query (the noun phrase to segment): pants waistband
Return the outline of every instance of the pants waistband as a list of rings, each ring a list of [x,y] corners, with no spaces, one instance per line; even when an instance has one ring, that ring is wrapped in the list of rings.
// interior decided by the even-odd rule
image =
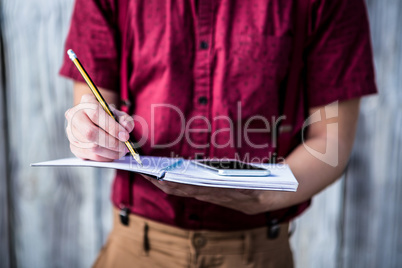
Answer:
[[[288,231],[289,227],[289,223],[279,224],[280,231],[278,237],[274,239],[267,239],[267,227],[237,231],[219,231],[197,230],[187,230],[150,220],[140,216],[132,214],[129,215],[129,224],[126,226],[120,222],[119,210],[114,209],[114,228],[112,232],[116,235],[121,235],[141,243],[144,243],[144,236],[149,241],[150,247],[164,247],[168,246],[175,247],[182,250],[188,250],[198,252],[202,254],[215,253],[219,251],[225,250],[225,253],[231,253],[235,254],[246,253],[250,250],[256,251],[279,250],[283,247],[288,247],[288,240],[289,236]]]

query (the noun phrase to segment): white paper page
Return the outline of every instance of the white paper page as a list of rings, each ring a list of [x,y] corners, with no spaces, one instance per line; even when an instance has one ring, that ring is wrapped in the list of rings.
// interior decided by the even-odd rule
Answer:
[[[272,165],[268,167],[263,167],[270,170],[271,174],[266,176],[223,176],[213,172],[206,169],[201,169],[197,168],[195,169],[189,168],[181,170],[181,168],[177,168],[168,172],[164,178],[178,176],[182,177],[183,176],[187,177],[190,179],[204,178],[216,181],[227,182],[251,182],[249,181],[258,182],[264,182],[284,184],[298,184],[293,174],[290,169],[287,165],[283,165],[280,167],[276,167]]]
[[[224,183],[206,179],[185,180],[178,178],[172,177],[166,178],[166,181],[173,182],[189,184],[193,185],[210,187],[225,188],[249,189],[269,190],[292,191],[297,191],[297,185],[279,184],[264,183],[258,182],[259,183],[251,182],[226,182]]]
[[[111,162],[105,162],[87,161],[76,158],[70,158],[50,161],[33,164],[31,166],[56,166],[87,167],[96,167],[118,169],[136,172],[155,176],[159,178],[163,177],[164,180],[169,181],[211,187],[231,188],[252,189],[275,190],[296,191],[298,184],[290,169],[287,165],[261,165],[270,170],[271,175],[267,176],[250,177],[234,176],[221,176],[205,168],[195,165],[188,160],[181,160],[182,164],[172,169],[170,167],[179,161],[179,159],[168,158],[164,157],[157,157],[141,156],[144,167],[140,167],[131,156],[126,156],[125,158]]]
[[[59,166],[82,167],[93,167],[106,168],[117,169],[136,172],[141,173],[152,175],[157,177],[161,177],[164,173],[163,169],[175,163],[179,159],[160,157],[140,156],[143,163],[143,167],[141,167],[131,156],[127,156],[119,160],[116,160],[112,162],[101,162],[84,160],[77,158],[69,158],[49,161],[32,164],[30,165],[34,167],[45,166]]]
[[[295,191],[297,189],[298,183],[290,169],[287,165],[278,165],[266,164],[261,166],[270,170],[271,175],[267,176],[249,176],[245,177],[241,176],[223,176],[219,175],[215,172],[199,166],[195,165],[189,161],[185,161],[181,166],[166,173],[163,179],[167,181],[173,181],[199,185],[202,184],[208,184],[211,186],[229,187],[233,186],[233,188],[243,187],[268,188],[272,189],[276,188],[281,190],[285,188],[290,189]]]

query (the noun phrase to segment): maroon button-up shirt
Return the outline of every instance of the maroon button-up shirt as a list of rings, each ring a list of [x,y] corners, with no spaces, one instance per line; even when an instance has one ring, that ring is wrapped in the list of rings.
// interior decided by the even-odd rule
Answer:
[[[132,111],[136,125],[132,136],[140,143],[143,154],[162,156],[235,158],[249,162],[269,161],[275,149],[272,132],[279,109],[279,98],[288,74],[294,33],[295,0],[264,0],[237,1],[227,0],[129,1],[126,8],[120,0],[76,0],[70,31],[66,43],[66,49],[73,48],[97,85],[118,92],[121,84],[120,77],[121,59],[125,60],[129,69],[126,80],[132,103]],[[337,100],[341,101],[376,92],[374,80],[371,46],[366,11],[363,0],[310,0],[307,38],[305,44],[305,71],[304,82],[306,108],[324,105]],[[190,229],[229,230],[251,228],[264,225],[267,219],[265,214],[249,216],[234,210],[189,198],[167,195],[137,174],[130,184],[128,172],[118,171],[113,188],[112,200],[116,206],[129,206],[133,213],[164,223]],[[79,81],[84,81],[66,56],[60,74]],[[305,208],[296,206],[282,211],[280,220],[287,220]]]

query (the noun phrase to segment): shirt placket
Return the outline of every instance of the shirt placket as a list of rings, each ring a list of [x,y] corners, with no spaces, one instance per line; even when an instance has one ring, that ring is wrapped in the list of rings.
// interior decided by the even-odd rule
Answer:
[[[211,57],[213,46],[213,0],[203,0],[198,3],[198,7],[196,27],[196,46],[194,64],[194,78],[193,97],[192,101],[193,107],[189,118],[187,118],[187,122],[196,116],[198,119],[192,121],[191,126],[192,129],[201,129],[206,130],[207,126],[206,121],[211,122],[212,89],[211,72]],[[200,158],[209,156],[210,140],[211,133],[207,131],[191,131],[189,135],[191,142],[200,146],[190,146],[190,150],[193,154],[193,158]],[[189,226],[196,228],[202,228],[202,218],[203,210],[202,205],[197,202],[190,201],[186,202],[185,221],[189,221]]]
[[[212,8],[213,0],[199,1],[198,12],[197,31],[195,60],[194,65],[194,82],[193,107],[193,112],[192,116],[197,116],[197,118],[205,118],[195,120],[191,127],[193,128],[207,129],[206,121],[211,122],[210,117],[211,103],[212,105],[211,87],[212,83],[211,78],[211,52],[213,48],[213,12]],[[193,131],[190,136],[194,143],[202,145],[201,148],[194,148],[194,154],[207,156],[208,148],[212,145],[206,146],[209,142],[211,133],[204,131]]]

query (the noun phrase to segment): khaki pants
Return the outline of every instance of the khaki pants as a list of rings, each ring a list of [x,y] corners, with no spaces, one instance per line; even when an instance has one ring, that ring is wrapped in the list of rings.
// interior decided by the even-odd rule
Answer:
[[[282,224],[279,236],[274,239],[267,239],[267,228],[261,228],[244,231],[219,232],[215,231],[190,231],[155,222],[135,215],[130,215],[129,227],[120,223],[119,212],[114,210],[114,226],[93,267],[97,268],[104,267],[122,268],[127,267],[142,267],[146,268],[161,267],[173,268],[188,267],[228,267],[232,268],[241,267],[278,267],[282,268],[293,267],[293,260],[288,237],[288,224]]]

